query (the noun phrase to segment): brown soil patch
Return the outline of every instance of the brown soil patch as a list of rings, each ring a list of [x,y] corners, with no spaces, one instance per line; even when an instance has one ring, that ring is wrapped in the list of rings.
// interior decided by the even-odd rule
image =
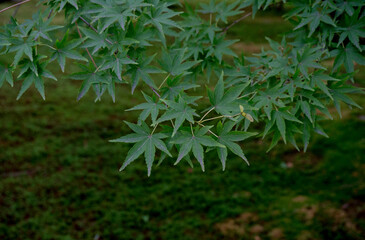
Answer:
[[[247,212],[246,213],[242,213],[242,214],[235,218],[228,219],[223,222],[215,224],[215,228],[217,229],[225,236],[234,238],[235,237],[241,237],[247,234],[248,232],[255,233],[263,232],[263,226],[257,224],[251,227],[249,226],[258,221],[258,217],[255,213]]]
[[[264,231],[264,227],[261,225],[257,224],[255,225],[250,228],[250,232],[253,234],[259,234],[263,232]]]
[[[318,206],[316,205],[312,205],[308,206],[301,208],[295,211],[302,216],[307,223],[310,223],[316,215],[318,211]]]
[[[264,44],[266,43],[261,44],[247,43],[242,42],[238,42],[233,45],[233,49],[237,52],[242,52],[242,51],[246,53],[260,53],[262,48],[266,49],[270,49],[269,44]]]
[[[321,158],[309,152],[303,153],[304,152],[299,152],[295,150],[296,151],[287,152],[284,154],[283,159],[287,166],[291,166],[294,168],[313,170],[316,165],[321,162]]]
[[[309,199],[305,196],[298,196],[292,199],[292,201],[296,203],[302,203],[307,201]]]
[[[271,230],[268,234],[268,235],[270,238],[270,239],[274,240],[283,239],[284,235],[283,230],[279,228],[275,228]]]
[[[237,223],[234,219],[230,219],[226,221],[221,223],[216,224],[216,227],[223,235],[228,236],[243,236],[245,233],[245,228],[241,224],[237,224]]]
[[[365,219],[365,203],[361,201],[357,200],[351,200],[343,205],[341,208],[335,208],[328,203],[324,203],[317,205],[312,205],[306,206],[296,210],[296,213],[304,220],[307,225],[311,225],[314,219],[320,222],[327,229],[333,232],[336,232],[342,230],[346,231],[349,235],[356,234],[364,234],[365,230],[360,228],[356,223],[361,219]],[[303,234],[302,239],[313,239],[309,237],[308,238],[308,234]],[[293,199],[300,201],[304,199],[300,196]]]

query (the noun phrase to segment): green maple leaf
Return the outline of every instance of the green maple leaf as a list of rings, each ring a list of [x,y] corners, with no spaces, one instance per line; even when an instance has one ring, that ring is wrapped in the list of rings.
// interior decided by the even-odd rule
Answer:
[[[39,60],[43,58],[42,56],[36,56],[34,63],[29,60],[24,60],[24,65],[18,77],[18,79],[24,79],[20,90],[17,97],[17,100],[21,99],[20,98],[30,87],[33,84],[44,100],[45,100],[44,82],[44,78],[49,78],[55,80],[57,80],[54,75],[45,69],[45,67],[46,63],[39,63]]]
[[[198,114],[196,114],[196,110],[190,107],[184,99],[180,97],[178,102],[171,101],[167,100],[161,100],[169,106],[169,109],[157,120],[156,124],[158,124],[162,122],[175,119],[174,128],[172,136],[174,136],[175,135],[177,131],[186,120],[190,122],[190,123],[194,123],[194,116],[198,116]]]
[[[241,3],[239,7],[241,10],[241,8],[245,8],[249,6],[252,6],[252,16],[254,17],[259,9],[265,4],[265,2],[267,3],[265,7],[265,8],[269,5],[270,5],[273,0],[248,0],[244,1],[240,1]]]
[[[338,30],[342,31],[339,38],[337,48],[347,37],[351,43],[355,46],[356,46],[359,51],[362,52],[362,49],[360,45],[360,38],[364,38],[365,36],[365,29],[364,31],[365,23],[365,18],[363,15],[359,20],[359,16],[361,8],[360,7],[356,13],[351,16],[345,15],[345,19],[344,23],[345,27],[339,27]]]
[[[118,52],[118,53],[112,56],[107,56],[104,61],[100,68],[100,70],[113,69],[111,70],[115,73],[119,80],[122,80],[122,74],[123,66],[131,64],[137,64],[137,63],[129,58],[126,53],[122,53]]]
[[[226,4],[226,2],[222,1],[217,6],[217,13],[216,20],[217,22],[221,20],[225,23],[227,23],[227,18],[233,16],[243,13],[243,11],[238,10],[240,9],[235,9],[238,5],[240,2],[241,1],[236,1],[230,4]]]
[[[152,123],[153,124],[155,124],[160,110],[165,110],[167,109],[165,105],[160,103],[154,98],[149,97],[149,96],[142,92],[144,97],[147,102],[145,103],[140,104],[130,109],[126,110],[127,111],[139,110],[143,110],[139,117],[139,121],[145,121],[147,117],[151,115]]]
[[[160,72],[162,71],[157,68],[150,65],[149,65],[152,61],[154,57],[155,56],[153,56],[145,58],[140,57],[135,61],[139,64],[137,65],[132,65],[128,66],[131,68],[125,73],[131,75],[132,81],[132,93],[133,93],[138,84],[141,78],[148,86],[155,88],[156,90],[157,88],[154,82],[150,76],[151,73],[162,73]]]
[[[97,96],[98,101],[106,88],[101,86],[104,84],[106,85],[110,84],[110,79],[109,79],[101,72],[95,71],[94,67],[90,65],[91,66],[86,66],[80,65],[83,69],[84,71],[71,75],[71,78],[77,80],[82,80],[83,82],[79,91],[78,98],[77,96],[77,101],[78,101],[89,91],[90,87],[94,86],[94,90]]]
[[[273,87],[268,90],[264,91],[260,91],[258,92],[258,96],[253,99],[255,103],[255,107],[259,109],[263,107],[266,114],[269,120],[271,119],[271,114],[274,106],[281,108],[285,107],[285,104],[282,99],[285,99],[291,97],[283,92],[287,89],[281,87],[281,84],[279,84],[274,87]]]
[[[324,81],[339,81],[339,79],[334,78],[326,74],[325,74],[321,71],[319,72],[315,72],[312,77],[311,80],[311,87],[317,87],[326,94],[329,98],[333,100],[333,98],[330,92],[330,90],[327,86]]]
[[[311,48],[307,47],[302,51],[300,51],[296,58],[296,63],[300,72],[308,79],[309,79],[308,69],[310,68],[321,69],[325,70],[327,69],[318,63],[323,53],[321,49],[322,48],[317,47],[315,48]]]
[[[334,63],[333,69],[332,72],[334,72],[343,64],[344,64],[346,71],[350,73],[350,72],[354,72],[354,63],[352,62],[356,62],[361,65],[365,65],[365,57],[361,55],[353,45],[352,43],[348,43],[345,47],[341,47],[332,51],[331,50],[331,55],[336,57]]]
[[[64,5],[69,4],[71,5],[78,10],[79,9],[77,4],[77,0],[58,0],[60,3],[59,12],[63,10],[62,9],[66,6]]]
[[[225,148],[225,146],[219,143],[211,137],[206,135],[211,127],[206,127],[200,128],[196,127],[193,133],[188,131],[189,132],[183,132],[183,134],[174,140],[171,141],[175,144],[181,144],[177,160],[176,159],[175,165],[177,164],[192,151],[195,157],[201,165],[202,171],[205,171],[204,160],[204,151],[203,146],[210,147],[216,147]]]
[[[192,72],[188,72],[188,70],[192,68],[195,65],[201,61],[185,61],[185,50],[173,50],[169,52],[163,52],[161,61],[159,61],[160,64],[163,70],[167,72],[173,76],[190,74]]]
[[[5,80],[8,82],[11,87],[13,87],[14,83],[13,82],[12,68],[9,66],[7,66],[7,67],[1,64],[0,65],[0,88],[1,88]]]
[[[296,30],[308,24],[309,24],[309,27],[310,31],[308,37],[310,37],[315,31],[319,26],[321,22],[336,27],[336,25],[332,19],[329,15],[333,10],[331,9],[324,10],[321,12],[315,9],[315,11],[302,13],[300,16],[302,19],[300,23],[293,29]]]
[[[182,13],[180,12],[175,12],[168,8],[173,3],[165,3],[158,1],[161,4],[155,5],[155,8],[151,8],[150,11],[145,14],[145,15],[147,19],[143,26],[145,26],[149,24],[151,24],[156,27],[159,33],[159,36],[165,47],[166,45],[166,41],[165,36],[164,27],[174,27],[183,30],[176,22],[172,20],[172,18]]]
[[[235,125],[236,123],[232,121],[229,121],[223,125],[220,121],[217,126],[217,132],[218,137],[217,141],[223,145],[227,147],[225,148],[217,148],[218,155],[221,161],[223,170],[224,172],[226,165],[226,161],[228,153],[228,149],[236,155],[240,157],[249,165],[249,163],[242,150],[240,146],[234,142],[242,141],[250,137],[257,135],[257,133],[252,133],[240,131],[232,131],[232,129]]]
[[[97,95],[97,98],[94,100],[97,101],[101,101],[101,97],[107,90],[113,101],[114,103],[115,101],[115,84],[118,83],[123,83],[123,82],[109,72],[106,73],[108,74],[103,74],[102,76],[104,79],[105,80],[101,83],[96,84],[92,84],[92,86],[94,90]]]
[[[294,98],[294,96],[298,88],[301,89],[303,89],[314,92],[315,91],[314,89],[309,82],[304,76],[300,75],[295,75],[297,76],[293,76],[293,78],[288,80],[287,84],[284,87],[284,89],[286,89],[291,99],[292,102]]]
[[[149,41],[155,40],[154,39],[154,34],[153,30],[145,27],[142,22],[139,21],[134,24],[130,24],[127,31],[125,33],[127,38],[137,41],[139,46],[142,47],[152,46],[152,45]]]
[[[86,28],[80,27],[79,28],[87,38],[87,39],[83,45],[84,48],[93,48],[92,54],[95,54],[99,49],[106,48],[108,45],[107,40],[106,42],[107,37],[105,33],[97,33],[93,31]]]
[[[137,15],[133,14],[133,8],[129,8],[125,5],[125,1],[111,0],[91,0],[91,3],[92,2],[99,5],[100,7],[96,10],[92,11],[97,14],[92,22],[92,23],[96,21],[101,20],[101,26],[100,33],[103,33],[105,29],[106,29],[111,25],[115,23],[119,23],[120,27],[124,30],[125,30],[125,25],[127,21],[128,17],[134,17]]]
[[[340,101],[341,102],[343,102],[349,106],[353,106],[362,109],[362,107],[355,102],[349,97],[348,98],[347,94],[354,93],[358,93],[362,94],[364,93],[361,89],[354,87],[341,84],[341,82],[338,82],[332,86],[331,87],[331,91],[336,109],[340,117],[342,118]]]
[[[200,6],[201,9],[197,11],[204,14],[212,14],[217,12],[217,7],[215,3],[215,0],[212,0],[208,3],[210,4],[201,3]]]
[[[339,13],[343,13],[344,11],[350,16],[352,16],[353,15],[355,11],[354,7],[360,6],[362,5],[362,1],[358,1],[354,0],[356,1],[336,1],[337,9],[337,10]],[[359,10],[361,9],[360,7]]]
[[[301,124],[303,123],[299,120],[293,115],[289,113],[284,109],[280,110],[278,110],[274,112],[274,116],[273,118],[280,133],[285,143],[286,143],[286,124],[285,122],[286,120],[299,123]]]
[[[53,26],[49,24],[52,22],[53,18],[50,18],[45,21],[43,21],[43,18],[41,14],[39,14],[33,27],[34,27],[34,29],[31,33],[30,37],[34,39],[32,40],[38,40],[36,39],[42,38],[52,42],[52,40],[48,33],[58,29],[62,28],[62,26]]]
[[[140,126],[129,122],[125,122],[135,133],[130,134],[114,140],[111,140],[111,142],[135,143],[133,147],[129,151],[121,168],[120,167],[120,171],[124,170],[129,164],[135,160],[141,155],[145,152],[145,159],[147,167],[148,175],[149,176],[151,175],[151,171],[153,163],[155,158],[156,148],[162,151],[171,157],[171,155],[167,148],[165,144],[161,139],[168,137],[165,134],[159,133],[156,134],[152,133],[148,126],[143,122]]]
[[[237,84],[243,83],[247,84],[247,85],[251,83],[250,79],[251,75],[251,71],[249,66],[244,66],[244,58],[243,53],[241,57],[242,58],[234,58],[234,62],[235,64],[233,68],[228,68],[224,69],[224,73],[227,77],[226,82],[226,87],[231,86],[233,86]]]
[[[36,43],[32,38],[30,38],[22,40],[18,39],[12,39],[11,42],[12,45],[9,48],[9,52],[16,52],[14,58],[12,65],[15,67],[16,67],[20,60],[23,56],[25,54],[32,62],[33,60],[33,55],[32,50]]]
[[[11,45],[10,41],[8,40],[12,37],[11,36],[8,32],[8,34],[2,33],[0,33],[0,49],[1,51],[2,47],[5,47]]]
[[[187,90],[190,89],[197,87],[199,87],[199,85],[193,84],[189,82],[185,81],[182,81],[182,77],[180,76],[176,76],[178,77],[169,77],[166,82],[166,86],[161,88],[162,98],[170,100],[174,100],[178,95]]]
[[[68,58],[76,60],[85,61],[87,62],[88,60],[75,50],[74,49],[79,46],[82,42],[82,40],[76,40],[68,41],[68,30],[65,35],[61,41],[57,40],[56,41],[55,45],[55,49],[52,55],[51,56],[51,61],[57,60],[61,68],[62,72],[64,72],[66,63],[66,58]]]
[[[224,37],[220,37],[222,38],[215,39],[212,45],[208,47],[208,52],[206,56],[207,57],[211,56],[215,56],[218,60],[220,64],[224,55],[228,55],[232,56],[237,57],[235,53],[229,48],[228,47],[238,41],[239,40],[225,40]]]
[[[143,2],[146,0],[126,0],[126,3],[125,3],[128,9],[137,10],[142,11],[142,8],[145,7],[153,6],[152,4]]]
[[[225,93],[224,89],[225,89],[224,85],[223,76],[223,72],[222,72],[214,91],[215,92],[210,92],[212,91],[208,90],[208,95],[211,103],[215,109],[216,112],[223,115],[228,115],[232,113],[233,112],[238,113],[239,111],[239,103],[238,98],[242,92],[247,86],[247,84],[238,85],[234,87],[229,88]]]

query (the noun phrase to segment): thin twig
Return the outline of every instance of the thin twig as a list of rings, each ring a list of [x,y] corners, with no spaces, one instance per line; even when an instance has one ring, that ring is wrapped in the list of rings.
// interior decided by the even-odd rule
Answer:
[[[157,96],[161,99],[161,95],[156,91],[156,89],[149,85],[148,85]]]
[[[0,13],[5,12],[5,11],[10,9],[21,5],[30,1],[32,0],[26,0],[21,2],[20,2],[10,6],[1,10],[0,9]]]
[[[96,69],[98,68],[98,67],[95,62],[92,56],[87,48],[85,48],[92,62]],[[77,22],[75,22],[77,29],[79,35],[82,40],[82,35],[79,29]]]
[[[53,9],[51,9],[47,18],[47,19],[51,19],[50,18],[53,12]]]
[[[232,27],[241,21],[248,17],[253,13],[250,12],[240,18],[236,20],[230,25],[223,29],[222,34],[225,33]]]
[[[82,17],[80,16],[79,18],[88,26],[95,32],[99,34],[97,30],[86,20]],[[109,44],[113,44],[113,42],[112,42],[108,39],[106,37],[105,42],[106,40]]]

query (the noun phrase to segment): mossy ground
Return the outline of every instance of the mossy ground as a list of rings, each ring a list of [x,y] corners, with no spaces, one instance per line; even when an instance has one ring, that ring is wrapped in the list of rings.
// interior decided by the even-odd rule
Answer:
[[[43,102],[35,90],[26,93],[19,101],[15,101],[20,82],[13,88],[4,85],[0,93],[0,240],[49,239],[71,240],[76,239],[263,239],[364,239],[365,219],[365,137],[364,110],[347,111],[342,118],[322,123],[330,138],[314,136],[307,153],[298,153],[290,146],[280,145],[266,155],[269,142],[258,139],[243,144],[244,152],[251,163],[250,167],[234,156],[230,154],[226,171],[222,172],[217,156],[212,152],[208,154],[206,173],[202,173],[196,164],[194,170],[184,163],[174,167],[172,159],[153,169],[152,176],[147,179],[146,168],[142,158],[134,162],[122,173],[118,171],[130,146],[123,144],[113,144],[106,142],[129,132],[122,120],[135,121],[137,113],[123,111],[142,101],[140,95],[131,96],[128,86],[117,87],[117,104],[105,97],[102,102],[94,103],[92,93],[76,105],[76,97],[80,82],[71,80],[65,77],[56,82],[46,82],[47,101]],[[253,20],[247,20],[232,29],[231,38],[239,37],[245,45],[265,44],[264,37],[280,38],[281,32],[290,30],[290,26],[284,22],[271,21],[272,14],[258,16],[259,29]],[[358,85],[365,86],[365,69],[361,69],[356,78]],[[23,6],[17,15],[29,14],[29,7]],[[365,99],[360,96],[354,96],[358,103],[364,107]],[[1,22],[6,22],[10,11],[0,16]]]

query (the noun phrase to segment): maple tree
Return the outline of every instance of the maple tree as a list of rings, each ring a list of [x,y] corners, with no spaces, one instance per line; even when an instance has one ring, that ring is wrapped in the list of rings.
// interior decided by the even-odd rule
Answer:
[[[248,162],[243,151],[238,143],[251,137],[270,137],[272,142],[269,151],[281,140],[290,143],[299,150],[297,139],[301,138],[306,151],[313,131],[327,137],[319,122],[325,118],[332,118],[327,106],[334,104],[341,116],[341,102],[349,106],[360,107],[347,94],[362,92],[352,84],[356,64],[364,65],[365,2],[361,0],[344,0],[308,1],[296,0],[285,2],[290,10],[283,17],[293,24],[293,31],[285,35],[280,43],[267,38],[271,48],[249,57],[238,57],[231,47],[237,40],[226,39],[226,35],[230,28],[245,18],[269,7],[277,1],[270,0],[222,1],[213,1],[195,8],[179,1],[141,0],[41,0],[40,4],[47,6],[46,10],[35,13],[31,19],[21,22],[12,17],[9,23],[0,28],[0,50],[2,55],[12,56],[13,61],[8,64],[0,64],[0,87],[6,82],[13,87],[15,80],[22,83],[17,100],[33,85],[45,100],[45,82],[49,79],[57,80],[48,68],[56,62],[63,72],[71,60],[78,63],[80,69],[69,77],[82,81],[77,99],[79,100],[92,89],[98,102],[106,92],[116,101],[115,84],[130,84],[132,95],[140,84],[144,90],[143,95],[146,101],[128,110],[141,112],[135,123],[125,123],[134,132],[110,142],[134,143],[127,155],[121,170],[144,154],[149,176],[156,156],[159,156],[159,164],[168,157],[176,159],[175,165],[184,160],[192,165],[191,157],[196,158],[204,172],[204,156],[206,151],[215,150],[225,170],[228,151]],[[218,79],[214,89],[207,88],[206,95],[211,105],[201,112],[203,96],[197,96],[193,93],[216,80],[210,79]],[[64,14],[64,24],[60,26],[53,25],[52,19],[58,14]],[[264,126],[261,132],[249,132],[250,127],[255,124]],[[228,26],[228,18],[237,19]],[[57,38],[62,32],[63,38]]]

